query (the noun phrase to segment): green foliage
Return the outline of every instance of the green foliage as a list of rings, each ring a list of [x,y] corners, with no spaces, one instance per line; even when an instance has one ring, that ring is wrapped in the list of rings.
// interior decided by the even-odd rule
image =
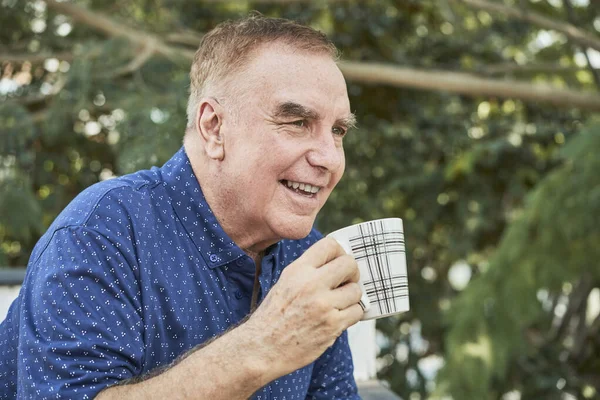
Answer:
[[[585,112],[493,96],[474,98],[440,92],[429,92],[348,81],[348,92],[360,125],[345,138],[347,172],[319,216],[317,224],[324,233],[363,220],[392,216],[403,217],[406,233],[412,311],[380,322],[380,377],[405,399],[451,396],[457,399],[499,398],[515,389],[525,398],[558,398],[565,393],[591,398],[599,392],[599,319],[586,320],[587,300],[594,287],[600,287],[598,261],[600,186],[598,176],[599,129]],[[126,69],[144,50],[123,38],[110,38],[69,16],[58,14],[37,0],[1,0],[0,5],[0,54],[30,54],[32,62],[0,60],[0,265],[24,266],[36,239],[75,195],[98,180],[163,163],[179,148],[185,127],[189,65],[156,54],[132,70]],[[73,1],[104,14],[130,28],[156,35],[171,47],[193,52],[196,46],[192,38],[223,21],[257,9],[264,14],[300,20],[326,32],[348,60],[381,62],[419,69],[469,72],[489,77],[565,86],[585,92],[597,91],[591,71],[582,67],[580,48],[559,35],[524,22],[470,8],[461,2],[372,0],[329,3],[314,1],[265,4],[246,1],[224,1],[208,5],[187,0]],[[573,24],[590,32],[598,31],[599,2],[574,5]],[[518,5],[564,23],[568,20],[565,10],[552,1],[518,1]],[[501,75],[491,71],[499,66],[550,64],[565,67],[548,72],[515,68]],[[451,279],[460,264],[474,275],[465,290]],[[438,368],[425,366],[443,359],[446,365],[437,381],[433,378]]]
[[[553,309],[547,310],[537,296],[540,290],[560,295],[566,283],[584,280],[599,282],[600,268],[594,262],[600,258],[600,232],[598,228],[600,221],[600,159],[597,154],[600,147],[600,124],[594,124],[573,138],[560,153],[561,165],[546,176],[527,197],[526,205],[518,217],[506,231],[486,272],[469,285],[469,289],[455,299],[448,317],[450,328],[447,340],[447,365],[443,373],[442,387],[451,391],[458,398],[497,398],[498,393],[491,389],[494,378],[499,382],[506,382],[510,363],[515,360],[524,364],[547,344],[542,341],[550,340],[540,328],[551,325]],[[529,390],[558,395],[559,391],[555,386],[555,371],[534,371],[524,371],[532,376]],[[580,349],[566,341],[553,344],[571,359],[572,351]],[[594,384],[583,379],[577,385],[573,376],[570,389],[581,396],[585,386]],[[478,369],[478,380],[466,374],[465,368]],[[579,340],[587,340],[580,332],[588,329],[584,321],[579,323]]]
[[[40,237],[43,232],[44,227],[41,220],[42,212],[41,207],[30,187],[29,179],[16,171],[12,177],[3,176],[0,185],[0,192],[2,192],[2,196],[0,196],[0,218],[2,222],[0,229],[0,235],[13,239],[3,241],[0,254],[0,261],[5,262],[7,256],[9,257],[14,253],[19,252],[21,247],[21,243],[28,244]]]

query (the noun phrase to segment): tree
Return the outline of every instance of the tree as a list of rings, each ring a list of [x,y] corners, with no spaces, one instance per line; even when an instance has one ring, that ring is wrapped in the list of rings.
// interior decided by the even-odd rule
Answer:
[[[597,265],[600,235],[599,229],[600,187],[598,150],[600,146],[600,125],[596,124],[574,138],[559,154],[561,165],[548,174],[528,195],[525,207],[507,229],[485,273],[454,301],[449,316],[451,327],[446,341],[448,358],[442,381],[459,398],[496,398],[503,393],[518,390],[526,398],[559,398],[560,392],[569,393],[575,398],[593,398],[599,389],[598,358],[600,320],[597,287],[600,283],[600,269]],[[588,300],[594,289],[596,300]],[[465,378],[469,373],[479,379]],[[449,389],[442,385],[441,392]]]
[[[518,6],[474,0],[433,1],[351,0],[325,2],[292,0],[228,1],[145,0],[29,1],[0,1],[0,61],[2,68],[0,115],[0,265],[25,265],[34,242],[63,207],[82,189],[98,180],[163,163],[180,146],[185,124],[189,62],[202,34],[220,22],[257,9],[267,15],[298,19],[326,32],[344,53],[341,65],[360,127],[345,138],[348,170],[317,221],[325,233],[353,222],[395,215],[405,220],[412,311],[378,323],[381,334],[380,376],[405,398],[452,394],[457,398],[497,398],[515,389],[525,396],[572,394],[582,397],[600,389],[594,370],[599,359],[589,352],[595,325],[585,326],[586,337],[574,334],[596,282],[598,266],[588,257],[589,279],[580,280],[582,260],[574,249],[590,250],[599,226],[584,212],[598,206],[593,177],[580,171],[593,171],[597,126],[583,127],[600,106],[596,65],[590,67],[599,41],[599,4],[521,1]],[[564,338],[586,344],[575,362],[551,354],[565,350]],[[570,224],[564,221],[577,221],[578,230],[560,246],[547,246]],[[559,218],[551,218],[569,197],[559,189],[566,186],[582,194],[572,208],[562,207]],[[494,356],[488,364],[471,353],[487,348]],[[556,334],[544,336],[553,312]],[[442,361],[447,363],[436,386],[434,375]],[[508,299],[515,304],[499,313],[497,304]],[[565,142],[581,149],[559,153]],[[485,315],[491,306],[498,320]],[[532,244],[528,252],[514,244]],[[510,280],[500,271],[511,269]],[[557,386],[558,372],[565,383]],[[547,263],[551,247],[554,261]],[[463,288],[470,274],[473,282]]]

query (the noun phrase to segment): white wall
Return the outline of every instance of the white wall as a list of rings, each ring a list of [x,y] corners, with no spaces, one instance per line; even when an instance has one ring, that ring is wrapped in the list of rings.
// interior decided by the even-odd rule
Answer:
[[[0,286],[0,321],[3,321],[5,318],[9,308],[12,302],[17,296],[19,292],[20,286]]]
[[[348,329],[349,343],[353,357],[354,367],[354,376],[357,381],[367,381],[376,379],[376,357],[377,353],[376,336],[375,320],[362,321],[353,326]]]

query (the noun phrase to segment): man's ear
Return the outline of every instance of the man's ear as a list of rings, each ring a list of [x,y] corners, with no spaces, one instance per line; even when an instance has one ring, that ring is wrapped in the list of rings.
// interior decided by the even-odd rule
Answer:
[[[198,111],[195,126],[196,133],[202,137],[204,142],[203,145],[207,155],[211,158],[217,160],[223,160],[225,155],[224,152],[224,137],[221,130],[223,118],[223,107],[213,98],[203,98],[198,107]]]

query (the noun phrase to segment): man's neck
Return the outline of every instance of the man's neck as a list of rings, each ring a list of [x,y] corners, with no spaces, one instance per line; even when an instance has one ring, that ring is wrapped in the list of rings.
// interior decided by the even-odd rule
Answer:
[[[241,208],[234,204],[229,204],[227,195],[220,195],[219,191],[214,189],[220,186],[214,182],[217,180],[212,176],[208,165],[203,164],[201,157],[195,157],[198,153],[194,154],[194,152],[199,150],[194,148],[195,146],[186,143],[185,148],[194,173],[200,185],[206,201],[224,232],[232,239],[235,244],[242,249],[258,264],[262,258],[264,250],[281,239],[274,238],[267,238],[256,228],[257,224],[251,221],[244,220],[237,212]],[[231,210],[236,211],[232,216]]]
[[[248,256],[254,260],[256,266],[260,265],[265,252],[264,250],[258,252],[251,250],[243,248],[242,249]]]

